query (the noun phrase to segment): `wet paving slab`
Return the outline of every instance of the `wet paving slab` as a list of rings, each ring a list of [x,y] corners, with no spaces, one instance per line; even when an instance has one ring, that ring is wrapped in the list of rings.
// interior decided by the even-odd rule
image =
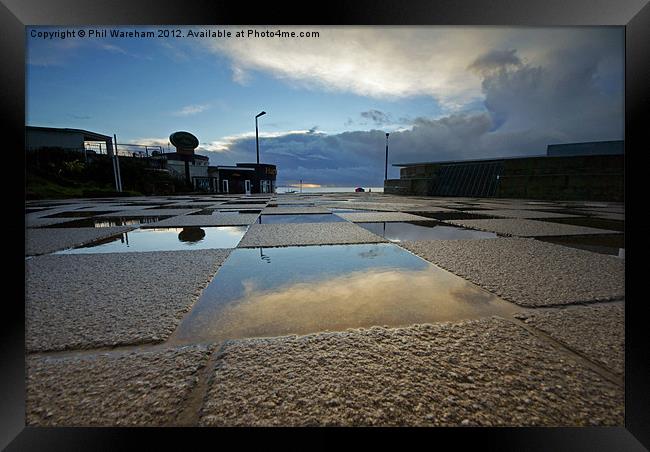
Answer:
[[[195,214],[176,216],[151,224],[143,225],[144,228],[173,227],[185,227],[196,226],[200,227],[221,226],[246,226],[255,222],[258,217],[257,213],[240,213],[236,211],[234,212],[219,212],[209,215],[201,215]]]
[[[494,217],[503,218],[512,218],[535,219],[558,218],[562,218],[578,216],[564,213],[557,213],[545,212],[537,210],[528,210],[520,209],[522,210],[509,209],[495,210],[492,209],[488,210],[482,210],[478,213]]]
[[[224,226],[222,227],[148,228],[123,233],[74,248],[60,251],[54,254],[80,254],[137,252],[216,249],[235,248],[247,230],[246,226]]]
[[[201,412],[200,424],[207,426],[555,426],[624,425],[624,390],[574,359],[559,354],[557,349],[520,326],[500,318],[492,317],[478,320],[394,328],[377,327],[308,335],[228,341],[224,344],[211,371],[210,387]]]
[[[338,222],[334,223],[301,223],[263,224],[253,223],[237,247],[272,247],[341,244],[352,244],[385,242],[385,240],[354,224],[347,222]]]
[[[97,216],[95,215],[109,214],[113,211],[109,210],[89,211],[74,210],[66,211],[57,213],[50,215],[44,216],[41,218],[74,218],[81,217],[83,218]]]
[[[135,352],[116,355],[102,354],[95,356],[57,358],[32,356],[27,358],[26,405],[26,424],[32,426],[67,427],[88,426],[160,426],[173,424],[182,409],[182,405],[196,385],[198,372],[207,362],[211,349],[207,346],[198,345],[150,352]]]
[[[330,214],[331,212],[327,209],[323,207],[307,207],[285,206],[280,206],[278,207],[266,207],[262,212],[263,214],[268,215],[280,215],[287,214],[285,215],[300,214]]]
[[[347,220],[355,223],[372,222],[370,223],[379,222],[398,222],[421,221],[429,220],[427,218],[402,212],[384,212],[342,213],[336,214]]]
[[[96,228],[28,228],[26,231],[26,255],[39,255],[51,253],[55,251],[62,250],[95,242],[102,239],[116,236],[133,229],[133,226],[122,226],[118,227]]]
[[[88,254],[54,254],[35,257],[25,262],[25,323],[26,327],[25,344],[29,352],[90,349],[162,342],[172,333],[182,318],[191,308],[230,252],[226,249],[207,250]]]
[[[154,223],[170,217],[152,216],[144,216],[142,217],[117,217],[113,218],[109,217],[95,218],[86,218],[58,223],[50,225],[47,227],[56,228],[78,228],[82,227],[99,228],[122,226],[138,226],[144,224]]]
[[[275,214],[271,215],[263,214],[258,217],[257,222],[259,224],[293,223],[322,223],[341,222],[345,222],[346,220],[334,214],[298,214],[294,215],[286,214]]]
[[[229,214],[227,215],[246,214],[257,214],[261,213],[261,209],[225,209],[217,207],[209,208],[200,210],[200,211],[189,214],[190,215],[218,215],[216,214],[224,215]]]
[[[596,363],[600,364],[610,371],[618,375],[623,375],[625,370],[625,305],[624,301],[600,304],[531,310],[527,312],[515,314],[515,317],[536,328]]]
[[[610,231],[601,229],[557,223],[553,223],[546,221],[528,219],[510,218],[501,218],[499,219],[459,220],[448,220],[448,223],[463,227],[492,232],[505,235],[524,237],[579,235],[611,233],[617,233],[617,231]]]
[[[233,251],[192,310],[184,319],[170,339],[171,343],[192,343],[211,342],[234,338],[275,336],[380,325],[398,326],[421,322],[437,322],[513,313],[519,308],[460,278],[392,244],[238,249]]]
[[[449,240],[405,241],[398,244],[431,262],[464,278],[507,300],[522,306],[537,307],[618,300],[625,296],[625,260],[611,256],[526,238],[498,238],[490,240]]]
[[[377,235],[393,242],[400,242],[404,240],[455,240],[478,239],[489,239],[498,237],[496,233],[473,230],[448,225],[440,222],[428,221],[419,221],[415,222],[391,222],[359,223],[359,226],[364,228]]]
[[[478,210],[474,211],[455,211],[451,210],[447,212],[436,212],[414,211],[409,210],[407,213],[420,216],[442,221],[447,220],[459,220],[482,219],[492,219],[497,217],[495,217],[473,212],[479,212]]]

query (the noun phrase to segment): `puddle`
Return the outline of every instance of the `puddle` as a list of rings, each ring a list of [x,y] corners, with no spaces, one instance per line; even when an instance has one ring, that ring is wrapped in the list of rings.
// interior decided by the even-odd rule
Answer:
[[[588,235],[556,236],[548,237],[538,237],[535,239],[547,242],[574,248],[586,250],[602,254],[612,255],[623,258],[625,253],[624,234],[590,234]]]
[[[604,219],[592,217],[581,217],[577,218],[568,218],[546,219],[539,219],[549,222],[582,226],[623,232],[625,231],[624,222],[625,221],[619,220]]]
[[[199,209],[202,207],[195,205],[171,205],[167,205],[153,206],[149,206],[149,208],[154,209],[189,209],[194,210]]]
[[[261,213],[261,210],[255,209],[249,209],[233,210],[231,209],[225,210],[217,208],[210,208],[208,209],[204,209],[198,212],[192,213],[189,215],[220,215],[218,216],[227,215],[252,214],[257,214]]]
[[[334,214],[279,214],[265,215],[263,214],[258,217],[257,223],[262,224],[293,223],[318,223],[341,222],[345,222],[346,220]]]
[[[87,218],[46,226],[49,228],[68,228],[91,227],[98,228],[122,226],[137,226],[143,224],[150,224],[165,219],[170,218],[170,216],[146,216],[142,217],[113,217],[91,218]]]
[[[347,208],[349,209],[343,208],[329,208],[329,210],[333,213],[352,213],[363,212],[378,212],[380,211],[373,210],[361,209],[357,209]]]
[[[466,229],[434,222],[421,222],[386,222],[364,223],[356,223],[357,225],[366,229],[373,233],[393,242],[398,242],[410,240],[444,240],[467,239],[483,239],[496,238],[497,234],[488,232]]]
[[[54,254],[75,254],[129,252],[160,251],[170,251],[196,249],[235,248],[247,230],[247,226],[229,226],[227,227],[196,227],[174,228],[156,228],[140,229],[118,235],[76,248],[60,251]]]
[[[67,212],[62,212],[42,217],[45,218],[71,218],[84,217],[82,218],[91,217],[110,213],[113,211],[65,211]]]
[[[244,200],[236,201],[229,201],[223,204],[228,205],[232,205],[236,206],[238,204],[261,204],[266,205],[268,201],[264,200],[242,199]]]
[[[298,207],[302,208],[309,207],[315,207],[315,203],[272,203],[267,206],[268,207],[274,207],[287,208]]]
[[[328,330],[341,330],[378,325],[401,326],[419,323],[450,321],[496,315],[508,315],[519,310],[517,306],[502,300],[463,279],[441,269],[392,244],[309,246],[299,247],[235,249],[217,273],[189,314],[184,318],[170,339],[171,343],[215,342],[230,338],[259,337],[310,333]]]

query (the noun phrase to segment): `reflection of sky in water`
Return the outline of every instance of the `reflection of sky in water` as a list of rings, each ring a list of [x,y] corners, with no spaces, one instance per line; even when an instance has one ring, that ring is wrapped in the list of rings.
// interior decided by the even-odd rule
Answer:
[[[107,239],[100,240],[86,246],[58,252],[57,254],[111,253],[116,252],[169,251],[195,249],[234,248],[247,230],[247,226],[230,226],[228,227],[155,228],[149,229],[140,229]]]
[[[389,244],[347,245],[244,249],[234,250],[204,292],[192,311],[182,321],[172,340],[181,342],[222,340],[228,338],[293,334],[379,325],[393,326],[471,318],[513,311],[513,306],[462,279],[431,264],[396,246]]]
[[[388,240],[399,242],[407,240],[442,240],[465,239],[475,239],[496,238],[497,234],[490,232],[479,231],[444,225],[434,222],[426,223],[388,222],[376,223],[355,223],[358,225]]]

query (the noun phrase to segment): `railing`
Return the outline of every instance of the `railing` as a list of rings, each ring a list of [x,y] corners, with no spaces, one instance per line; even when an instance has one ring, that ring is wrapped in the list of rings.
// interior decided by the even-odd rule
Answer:
[[[154,152],[162,154],[163,150],[162,146],[156,145],[146,145],[123,143],[117,143],[117,155],[127,157],[135,157],[139,158],[152,156]],[[106,144],[101,142],[84,142],[84,149],[87,151],[92,151],[98,154],[107,154]]]

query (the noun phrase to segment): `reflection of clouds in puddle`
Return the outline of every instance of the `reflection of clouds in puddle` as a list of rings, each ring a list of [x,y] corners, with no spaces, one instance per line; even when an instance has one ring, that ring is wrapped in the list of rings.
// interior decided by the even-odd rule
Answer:
[[[392,326],[480,317],[504,312],[503,301],[458,277],[442,271],[421,270],[417,271],[374,269],[310,283],[295,283],[267,290],[258,290],[251,279],[243,281],[244,293],[241,298],[224,305],[220,303],[217,311],[204,312],[186,332],[219,339],[253,336],[270,336],[295,333],[300,334],[328,330],[335,330],[376,325],[388,325]]]

